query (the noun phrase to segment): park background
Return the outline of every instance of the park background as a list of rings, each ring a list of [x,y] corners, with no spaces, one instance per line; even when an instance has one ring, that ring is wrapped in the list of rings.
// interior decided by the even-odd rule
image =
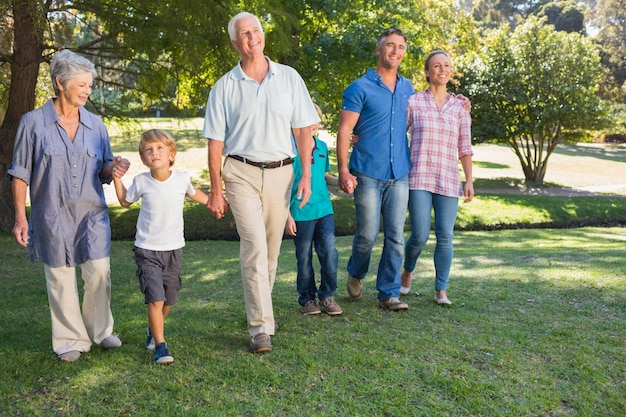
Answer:
[[[432,241],[420,260],[410,295],[402,297],[411,305],[406,313],[380,311],[376,306],[375,274],[381,246],[376,246],[362,301],[351,301],[345,291],[345,267],[352,246],[349,231],[336,239],[340,259],[339,287],[336,298],[345,310],[343,316],[307,316],[300,314],[295,287],[296,265],[293,243],[284,240],[274,294],[275,313],[281,329],[273,339],[274,351],[266,355],[249,355],[238,255],[238,241],[232,240],[233,218],[215,221],[205,207],[190,201],[185,206],[186,235],[195,237],[184,248],[183,288],[178,303],[166,321],[167,338],[176,362],[166,367],[155,365],[145,346],[145,307],[134,276],[132,237],[112,241],[112,307],[118,332],[125,345],[115,352],[95,346],[76,363],[63,363],[51,352],[49,313],[41,264],[28,263],[26,251],[14,244],[8,234],[0,235],[0,267],[2,318],[0,330],[0,416],[10,416],[446,416],[622,416],[626,411],[626,292],[624,252],[626,245],[626,194],[618,173],[626,170],[626,144],[583,144],[562,146],[553,159],[553,174],[542,186],[526,184],[514,157],[505,145],[481,144],[475,146],[477,195],[472,203],[460,205],[459,223],[469,230],[457,230],[449,294],[454,303],[449,309],[433,303]],[[133,160],[128,179],[144,169],[135,152],[141,130],[151,127],[168,129],[178,141],[180,150],[173,169],[188,170],[200,188],[206,185],[206,140],[200,137],[201,119],[136,119],[135,129],[122,134],[110,125],[114,151]],[[121,208],[109,192],[113,233],[133,236],[138,207]],[[349,227],[355,215],[351,197],[333,196],[339,230]],[[333,136],[324,132],[330,144]]]
[[[236,416],[617,416],[626,415],[626,296],[624,179],[626,119],[626,5],[624,0],[549,1],[543,0],[420,0],[385,2],[359,0],[163,1],[87,0],[56,1],[8,0],[0,2],[0,267],[2,319],[0,327],[0,416],[84,416],[211,415]],[[219,222],[211,218],[204,207],[190,202],[185,207],[186,237],[184,286],[179,303],[167,322],[168,340],[176,362],[169,367],[156,367],[144,346],[145,309],[136,283],[131,249],[138,206],[127,210],[111,203],[113,310],[124,347],[113,353],[96,346],[73,365],[61,363],[50,350],[49,316],[41,264],[28,263],[25,250],[12,243],[13,203],[6,174],[20,117],[52,96],[47,64],[54,53],[67,47],[92,59],[99,72],[88,107],[106,120],[115,152],[136,158],[137,137],[143,128],[163,127],[175,135],[180,151],[175,168],[191,171],[198,186],[206,188],[206,145],[198,126],[212,84],[238,60],[224,29],[230,17],[243,9],[260,15],[266,34],[266,52],[272,59],[296,67],[325,114],[324,127],[333,135],[345,86],[375,64],[374,39],[385,27],[400,26],[409,36],[409,48],[399,72],[423,89],[422,60],[433,48],[451,51],[456,70],[450,88],[472,99],[477,198],[460,209],[455,242],[456,252],[450,291],[453,307],[444,309],[432,303],[432,243],[420,261],[406,315],[377,310],[373,275],[366,278],[364,300],[353,302],[345,296],[345,276],[340,276],[338,298],[345,312],[341,317],[302,317],[296,304],[293,244],[284,241],[274,299],[280,327],[271,355],[248,355],[236,238],[232,216]],[[336,213],[340,266],[347,263],[354,223],[352,199],[336,195],[333,200]],[[135,159],[133,173],[144,169]]]

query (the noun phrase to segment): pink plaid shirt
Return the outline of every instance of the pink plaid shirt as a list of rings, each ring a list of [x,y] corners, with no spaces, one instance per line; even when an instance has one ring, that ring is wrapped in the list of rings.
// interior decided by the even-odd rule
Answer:
[[[471,142],[471,118],[469,112],[462,107],[463,100],[449,92],[449,99],[439,111],[430,90],[426,90],[417,93],[409,98],[407,122],[411,138],[410,152],[411,160],[411,166],[409,176],[409,190],[423,190],[450,197],[460,197],[464,195],[460,179],[458,161],[460,157],[473,153]]]

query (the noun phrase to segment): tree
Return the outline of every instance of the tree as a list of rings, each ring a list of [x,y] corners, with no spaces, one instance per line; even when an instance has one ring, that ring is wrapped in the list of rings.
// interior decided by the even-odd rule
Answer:
[[[445,49],[456,55],[473,48],[477,45],[473,19],[457,6],[455,1],[427,2],[420,0],[409,0],[390,2],[359,0],[310,0],[299,4],[296,14],[300,23],[294,52],[295,60],[287,60],[295,65],[303,76],[316,101],[321,105],[326,117],[326,127],[332,130],[336,128],[341,105],[343,91],[354,80],[364,74],[367,69],[376,65],[375,45],[377,36],[385,29],[392,27],[402,28],[408,38],[408,49],[399,72],[413,81],[415,88],[424,86],[423,59],[432,49]]]
[[[585,33],[584,22],[584,11],[574,0],[565,0],[547,3],[540,8],[536,14],[539,17],[547,17],[546,23],[554,26],[557,31]]]
[[[236,62],[236,53],[231,46],[225,27],[237,5],[215,0],[184,0],[173,2],[164,2],[116,0],[0,0],[0,57],[0,83],[10,73],[10,84],[3,82],[0,88],[0,97],[7,96],[6,113],[0,129],[0,230],[8,231],[13,227],[14,209],[10,183],[5,177],[11,161],[17,126],[22,115],[35,107],[36,88],[40,65],[48,61],[55,52],[68,48],[90,58],[97,67],[99,76],[94,85],[96,91],[115,90],[139,95],[145,103],[161,99],[168,88],[180,103],[199,107],[206,102],[210,85]],[[266,18],[271,33],[271,16],[281,16],[279,0],[267,0],[247,10]],[[97,103],[92,103],[93,110],[111,116],[120,110],[104,99],[103,93],[97,93]],[[283,48],[290,43],[289,34],[277,31],[271,35],[278,41],[268,46],[268,53]]]
[[[241,9],[241,2],[223,2],[215,0],[181,0],[174,2],[152,2],[144,0],[0,0],[0,9],[4,18],[0,18],[0,101],[4,93],[8,96],[7,112],[0,128],[0,230],[11,230],[13,222],[13,206],[10,184],[5,177],[11,160],[15,134],[21,115],[35,107],[37,75],[55,52],[67,47],[90,58],[97,66],[99,77],[94,86],[92,109],[106,116],[130,109],[122,106],[131,100],[146,111],[157,104],[196,114],[202,110],[212,83],[236,63],[237,53],[231,47],[225,27],[230,17]],[[347,84],[375,64],[374,39],[386,27],[399,26],[408,33],[411,45],[403,66],[405,75],[422,75],[417,61],[435,47],[460,50],[470,45],[473,35],[472,20],[457,9],[452,0],[434,3],[423,0],[407,0],[400,2],[386,2],[359,0],[261,0],[246,4],[246,10],[258,15],[266,33],[266,52],[269,57],[299,69],[314,97],[321,102],[333,125],[336,120],[343,90]],[[4,74],[12,74],[10,83],[2,82]]]
[[[590,40],[579,34],[555,31],[553,27],[532,16],[511,34],[506,26],[494,31],[486,40],[481,50],[465,56],[456,62],[463,74],[461,91],[472,99],[473,134],[476,141],[494,141],[506,143],[520,160],[526,180],[534,182],[542,182],[545,176],[549,158],[559,143],[578,140],[586,129],[594,128],[603,117],[603,106],[596,94],[604,74],[598,50]]]
[[[602,62],[610,71],[610,76],[603,87],[604,96],[612,98],[619,102],[626,103],[626,0],[597,0],[595,6],[590,8],[590,23],[597,32],[596,39],[601,46],[602,50]]]

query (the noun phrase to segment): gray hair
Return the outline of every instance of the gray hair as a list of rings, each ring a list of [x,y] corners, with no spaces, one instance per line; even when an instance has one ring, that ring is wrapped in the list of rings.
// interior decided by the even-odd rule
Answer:
[[[235,31],[235,23],[239,20],[243,18],[253,18],[258,24],[262,32],[263,30],[262,26],[258,17],[248,12],[241,12],[233,17],[228,24],[228,33],[231,41],[236,40],[237,34]]]
[[[87,59],[67,49],[65,49],[53,56],[50,65],[50,73],[54,92],[57,96],[60,94],[60,90],[55,79],[59,76],[61,85],[65,85],[70,79],[79,74],[90,72],[94,78],[97,77],[97,73],[95,69],[95,65]]]

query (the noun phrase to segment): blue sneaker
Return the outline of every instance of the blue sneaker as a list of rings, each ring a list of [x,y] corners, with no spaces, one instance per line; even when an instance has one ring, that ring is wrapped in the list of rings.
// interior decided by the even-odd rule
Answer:
[[[174,361],[174,359],[169,353],[166,343],[162,342],[156,346],[154,353],[154,359],[157,364],[165,364],[170,363]]]
[[[155,348],[155,342],[150,329],[149,326],[147,330],[146,348],[150,350],[154,350]]]

